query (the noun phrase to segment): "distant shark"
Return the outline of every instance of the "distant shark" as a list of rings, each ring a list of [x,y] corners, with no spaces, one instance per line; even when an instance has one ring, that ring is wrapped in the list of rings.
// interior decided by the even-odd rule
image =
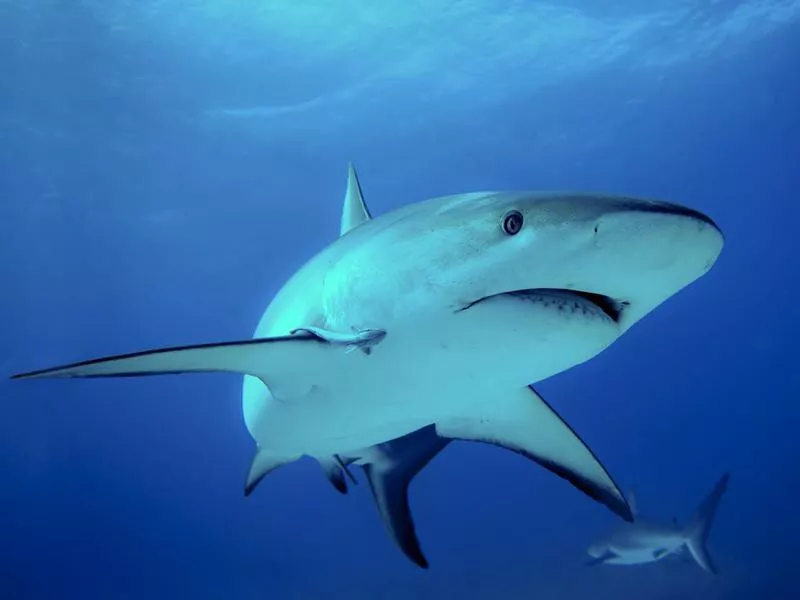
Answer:
[[[339,238],[315,255],[287,281],[266,309],[252,339],[157,349],[91,360],[15,375],[15,379],[82,377],[115,377],[196,372],[231,372],[244,374],[243,419],[258,447],[244,486],[248,492],[272,470],[308,455],[329,466],[348,457],[358,462],[367,450],[429,427],[443,438],[493,443],[529,456],[623,518],[631,520],[629,505],[606,469],[567,423],[529,386],[586,361],[600,353],[656,307],[707,272],[716,261],[725,243],[719,229],[707,215],[678,205],[628,197],[578,193],[496,192],[467,193],[426,200],[372,219],[351,164]]]
[[[712,574],[719,572],[705,545],[721,498],[726,490],[730,474],[724,474],[711,492],[698,507],[693,518],[685,527],[681,527],[675,519],[669,524],[659,523],[640,518],[633,497],[629,496],[629,504],[635,517],[634,523],[622,523],[608,535],[590,546],[588,552],[592,558],[587,565],[608,564],[633,565],[653,562],[688,551],[700,567]]]

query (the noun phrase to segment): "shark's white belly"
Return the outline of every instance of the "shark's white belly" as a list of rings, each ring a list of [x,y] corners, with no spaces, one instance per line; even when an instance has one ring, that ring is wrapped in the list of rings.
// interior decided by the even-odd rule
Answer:
[[[470,404],[489,402],[503,393],[546,378],[593,357],[617,338],[619,329],[593,304],[555,293],[537,298],[505,296],[490,299],[461,312],[446,311],[393,322],[386,326],[387,336],[368,356],[358,351],[336,357],[331,367],[306,386],[287,395],[286,390],[268,390],[258,379],[246,379],[243,402],[246,425],[259,446],[287,455],[327,456],[381,443],[447,418],[461,416]]]
[[[654,562],[662,559],[671,554],[680,550],[684,545],[686,540],[683,534],[677,530],[669,530],[660,526],[641,522],[637,524],[626,524],[608,541],[607,548],[613,552],[614,556],[605,561],[612,564],[630,565]]]
[[[670,553],[668,552],[665,554],[656,554],[654,548],[643,548],[633,550],[627,549],[615,556],[605,561],[610,564],[629,565],[644,564],[660,560]]]
[[[622,548],[614,547],[613,550],[617,555],[605,561],[612,564],[630,565],[650,563],[663,559],[681,549],[684,545],[683,541],[679,541],[669,540],[662,543],[633,548],[627,547]]]

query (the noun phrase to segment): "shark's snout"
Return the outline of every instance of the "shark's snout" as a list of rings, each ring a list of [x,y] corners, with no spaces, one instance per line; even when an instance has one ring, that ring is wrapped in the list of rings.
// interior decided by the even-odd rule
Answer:
[[[722,233],[714,221],[707,215],[697,210],[677,204],[663,201],[644,200],[639,203],[635,210],[639,212],[678,217],[682,217],[693,220],[716,229],[718,233]]]
[[[587,554],[593,558],[597,558],[603,556],[607,550],[605,546],[600,544],[595,543],[589,546],[587,550]]]
[[[718,225],[702,212],[671,203],[641,200],[621,203],[598,215],[591,222],[591,239],[581,278],[592,291],[603,294],[624,303],[627,307],[622,324],[627,327],[648,313],[665,300],[706,273],[716,262],[724,246],[724,237]]]
[[[478,218],[471,212],[467,215],[480,223],[487,222],[486,244],[469,255],[471,268],[467,274],[462,257],[453,269],[446,270],[445,282],[468,282],[458,293],[456,305],[462,307],[486,297],[529,291],[558,290],[575,294],[597,306],[617,325],[619,335],[670,297],[706,273],[716,262],[725,243],[719,225],[703,212],[674,203],[629,197],[573,193],[514,194],[498,193],[479,200],[492,207],[491,219]],[[498,215],[514,214],[524,215],[522,227],[512,236],[497,227]],[[471,232],[470,247],[474,249],[477,229],[466,229]],[[464,273],[464,277],[454,278],[452,273]],[[448,238],[446,247],[451,247],[452,239]]]
[[[664,202],[640,201],[629,206],[600,215],[594,222],[594,242],[599,247],[625,246],[631,253],[631,260],[650,261],[656,264],[682,264],[687,271],[713,263],[721,252],[724,242],[724,237],[720,228],[713,220],[702,212],[679,205]]]

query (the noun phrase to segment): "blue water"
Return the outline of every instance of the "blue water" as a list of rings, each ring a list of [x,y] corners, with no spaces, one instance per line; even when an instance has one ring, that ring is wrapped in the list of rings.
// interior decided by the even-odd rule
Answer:
[[[335,0],[0,0],[0,370],[0,598],[541,599],[796,599],[800,373],[797,369],[800,152],[800,0],[619,1]],[[678,559],[636,567],[583,566],[587,544],[618,522],[613,515],[543,469],[498,448],[455,442],[415,479],[410,502],[431,570],[420,571],[398,552],[384,531],[364,481],[347,496],[336,495],[312,460],[304,459],[271,475],[249,499],[241,488],[254,449],[241,418],[241,377],[216,375],[116,380],[8,382],[10,373],[141,348],[249,337],[270,297],[299,265],[336,236],[347,163],[354,159],[369,206],[376,215],[430,196],[485,189],[579,189],[667,198],[707,212],[726,233],[726,249],[710,273],[663,305],[599,357],[538,385],[649,514],[685,520],[723,472],[733,473],[708,542],[721,572],[716,578]]]

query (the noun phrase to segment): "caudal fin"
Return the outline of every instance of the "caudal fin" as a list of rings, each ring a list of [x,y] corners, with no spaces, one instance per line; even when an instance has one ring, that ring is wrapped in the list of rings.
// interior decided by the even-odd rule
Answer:
[[[396,544],[409,559],[421,568],[427,569],[429,565],[420,545],[411,513],[408,497],[408,492],[412,479],[451,441],[438,435],[434,426],[430,425],[396,439],[375,446],[367,462],[363,468],[385,527]]]
[[[718,571],[706,546],[706,542],[721,498],[727,487],[730,474],[726,473],[719,480],[712,491],[699,506],[688,529],[686,546],[697,563],[705,570],[716,575]]]

